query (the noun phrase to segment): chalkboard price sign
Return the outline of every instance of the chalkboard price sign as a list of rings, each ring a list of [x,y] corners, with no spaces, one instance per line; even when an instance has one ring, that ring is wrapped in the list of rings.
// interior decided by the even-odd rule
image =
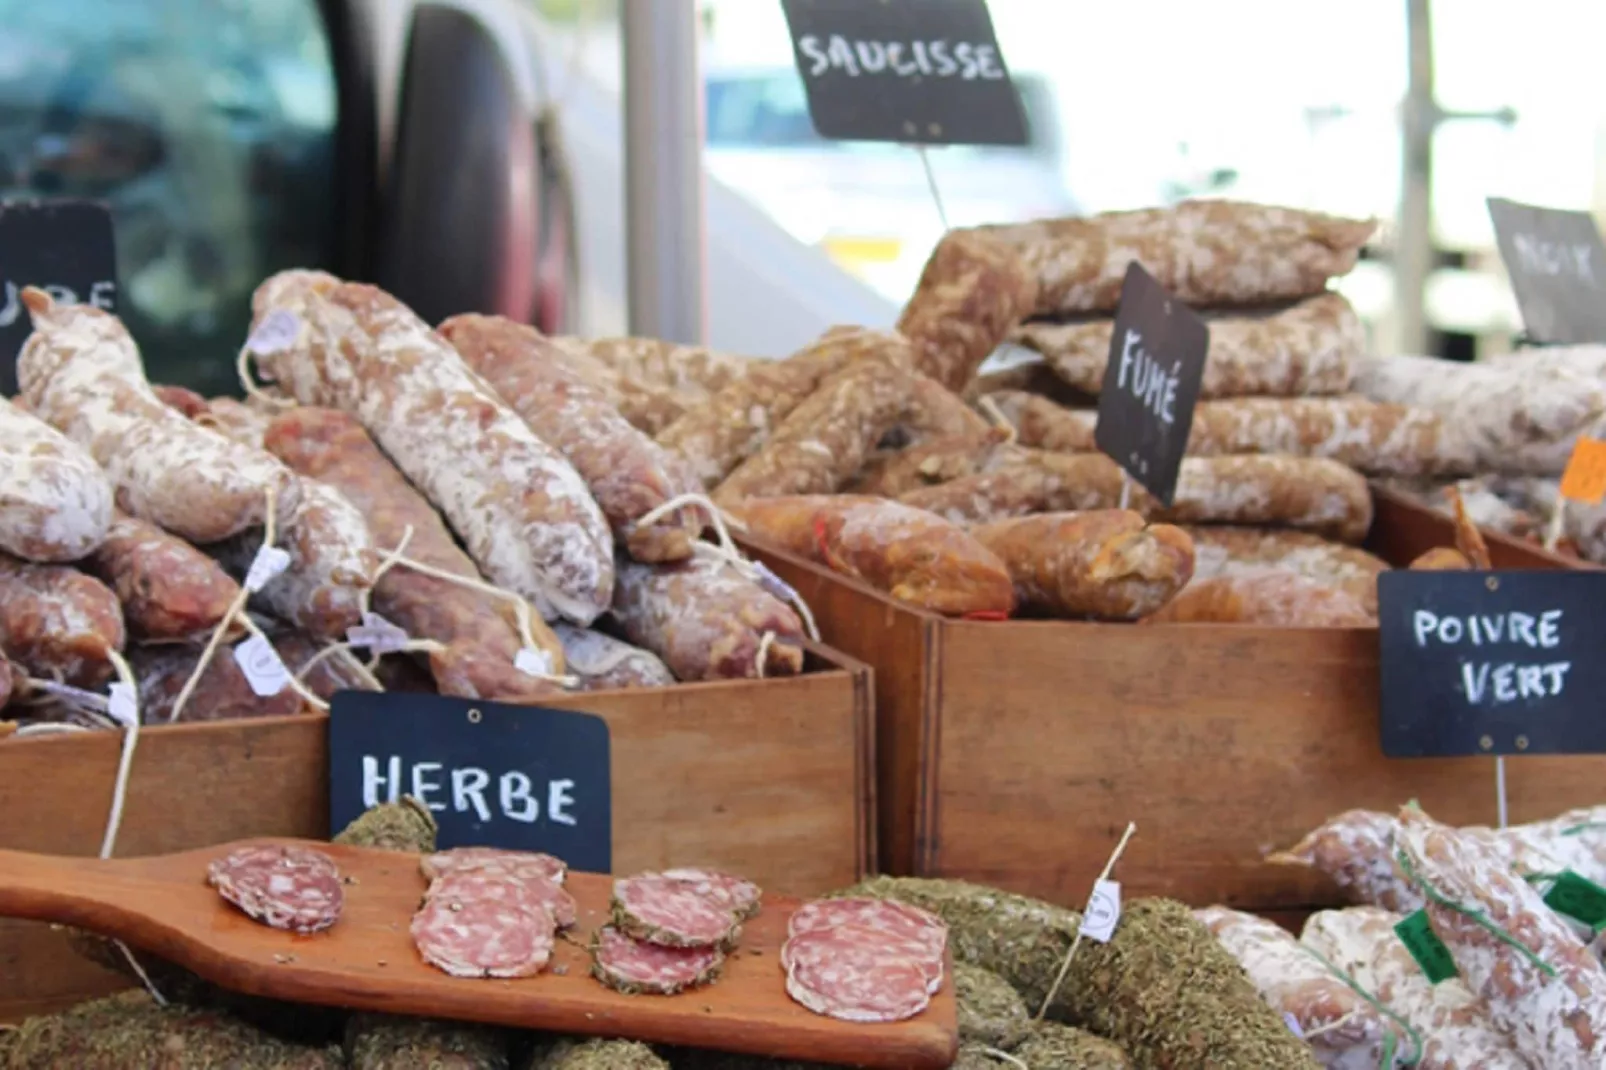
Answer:
[[[985,0],[782,0],[814,128],[824,139],[932,145],[960,144],[1022,146],[1030,142],[1024,110],[999,48]]]
[[[1094,443],[1167,507],[1171,505],[1200,390],[1209,342],[1208,326],[1194,311],[1172,296],[1135,260],[1128,267],[1114,324],[1109,357],[1099,399]]]
[[[370,806],[412,794],[432,811],[440,827],[441,848],[482,845],[553,853],[577,870],[606,873],[612,869],[610,737],[607,723],[601,717],[577,712],[472,701],[430,695],[352,691],[334,696],[329,723],[331,829],[339,830]]]
[[[1606,692],[1606,635],[1601,610],[1606,604],[1606,572],[1531,571],[1517,572],[1417,572],[1398,570],[1379,575],[1381,736],[1384,753],[1391,757],[1606,753],[1606,719],[1600,715],[1600,699]]]
[[[20,291],[27,286],[40,287],[61,303],[86,303],[115,312],[117,289],[115,246],[111,216],[103,204],[69,200],[29,200],[0,203],[0,394],[11,396],[17,392],[16,358],[32,328],[30,317],[20,301]]]
[[[1487,201],[1501,254],[1507,269],[1529,339],[1541,343],[1564,344],[1606,343],[1606,247],[1593,217],[1588,212],[1556,210],[1492,198]]]

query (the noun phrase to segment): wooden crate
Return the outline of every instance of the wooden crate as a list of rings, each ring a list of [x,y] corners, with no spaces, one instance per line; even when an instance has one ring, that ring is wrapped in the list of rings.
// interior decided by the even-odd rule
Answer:
[[[864,874],[875,856],[871,674],[863,662],[814,647],[807,674],[781,680],[724,682],[566,696],[550,704],[600,715],[611,732],[615,869],[624,872],[700,863],[744,874],[777,893],[811,895],[852,883]],[[328,835],[327,717],[309,716],[160,727],[142,731],[132,767],[118,856],[157,854],[264,834],[322,838]],[[99,852],[122,735],[100,733],[0,742],[0,847],[79,856]],[[62,935],[41,924],[0,920],[0,1021],[11,1021],[122,987],[123,980],[70,953]]]
[[[876,684],[880,862],[887,872],[972,879],[1067,904],[1081,904],[1128,820],[1139,826],[1118,871],[1130,895],[1165,894],[1199,905],[1218,901],[1273,912],[1332,904],[1336,891],[1302,872],[1264,865],[1263,853],[1288,844],[1330,815],[1352,807],[1393,808],[1414,797],[1446,821],[1494,823],[1494,763],[1487,759],[1399,761],[1384,758],[1379,745],[1377,629],[1279,629],[1210,625],[1127,625],[1061,622],[965,622],[913,610],[867,587],[754,541],[750,547],[809,602],[826,640],[872,664]],[[1606,758],[1533,758],[1507,762],[1512,820],[1525,820],[1600,801]],[[1371,549],[1398,563],[1452,539],[1448,520],[1390,495],[1380,494]],[[1499,568],[1564,568],[1570,561],[1491,535],[1491,552]]]

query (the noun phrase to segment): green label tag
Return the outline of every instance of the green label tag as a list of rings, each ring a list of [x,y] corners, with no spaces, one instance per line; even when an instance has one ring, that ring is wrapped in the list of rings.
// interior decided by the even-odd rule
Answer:
[[[1544,898],[1545,903],[1558,913],[1574,919],[1596,931],[1606,925],[1606,889],[1569,870],[1561,874]]]
[[[1430,982],[1434,984],[1456,977],[1458,972],[1451,952],[1434,932],[1424,908],[1409,916],[1395,926],[1395,931]]]

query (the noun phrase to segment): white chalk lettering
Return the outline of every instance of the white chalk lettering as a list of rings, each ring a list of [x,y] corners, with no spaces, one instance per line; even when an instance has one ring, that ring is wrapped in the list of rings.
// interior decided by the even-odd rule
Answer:
[[[949,47],[947,41],[934,41],[929,44],[930,55],[935,65],[936,74],[940,77],[949,77],[958,72],[959,68],[949,52]]]
[[[990,45],[981,45],[976,47],[975,51],[978,68],[983,79],[990,80],[1002,80],[1006,76],[999,59],[996,48]]]
[[[415,763],[411,770],[412,795],[432,811],[445,811],[448,805],[443,802],[431,802],[429,796],[430,792],[438,791],[442,786],[441,782],[425,779],[429,774],[440,772],[443,767],[441,763],[431,762]]]
[[[847,40],[839,35],[832,35],[828,44],[828,52],[832,65],[843,70],[851,77],[858,77],[860,72],[855,59],[854,50]]]
[[[914,77],[921,73],[921,69],[917,61],[901,60],[904,52],[904,45],[899,42],[889,42],[886,46],[887,62],[891,69],[901,77]]]
[[[577,825],[577,820],[568,809],[575,801],[570,792],[576,786],[572,779],[562,779],[549,782],[547,819],[554,823],[572,826]]]
[[[1535,618],[1528,614],[1514,611],[1509,616],[1509,624],[1511,635],[1513,641],[1520,641],[1531,647],[1536,647],[1540,645],[1534,631]]]
[[[1546,648],[1555,648],[1560,644],[1559,625],[1562,615],[1562,610],[1551,610],[1540,614],[1539,637],[1539,645]]]
[[[1429,639],[1434,638],[1446,645],[1455,645],[1466,639],[1474,646],[1494,645],[1504,643],[1520,645],[1533,649],[1552,649],[1560,645],[1560,624],[1563,612],[1559,610],[1546,611],[1537,616],[1517,611],[1492,615],[1469,615],[1465,617],[1440,617],[1430,611],[1419,609],[1412,614],[1412,630],[1418,646],[1426,646]]]
[[[1143,349],[1141,336],[1136,330],[1128,329],[1122,341],[1122,348],[1118,368],[1118,387],[1126,388],[1152,413],[1167,425],[1174,423],[1174,409],[1180,362],[1175,363],[1169,373],[1162,369],[1150,354]],[[1130,386],[1127,378],[1130,371]]]
[[[490,776],[484,769],[470,768],[452,770],[451,775],[453,806],[454,811],[461,813],[466,811],[472,806],[479,821],[484,822],[491,820],[492,813],[484,798],[484,789],[489,784]]]
[[[961,71],[960,76],[962,80],[970,81],[976,79],[979,74],[979,66],[974,55],[974,46],[966,42],[960,42],[955,45],[954,54],[960,65]]]
[[[926,43],[921,41],[916,41],[912,45],[916,65],[922,74],[929,75],[933,73]]]
[[[1522,233],[1513,237],[1519,260],[1526,272],[1553,277],[1568,274],[1588,283],[1594,283],[1595,279],[1591,259],[1592,248],[1586,243],[1567,243],[1541,240]]]
[[[831,67],[831,59],[821,48],[819,38],[814,35],[806,35],[798,41],[798,48],[812,64],[808,72],[809,77],[818,77]]]
[[[399,757],[391,756],[387,761],[385,777],[379,774],[379,763],[376,757],[365,754],[362,758],[362,800],[365,809],[374,807],[382,802],[393,803],[398,802],[401,773],[401,762]],[[383,785],[388,791],[382,800],[379,792]]]
[[[1563,691],[1570,661],[1536,665],[1507,662],[1498,664],[1462,662],[1461,667],[1463,689],[1469,703],[1474,706],[1484,704],[1486,698],[1490,704],[1497,706],[1524,700],[1559,696]]]
[[[853,39],[834,34],[823,40],[817,35],[810,34],[798,39],[795,47],[806,62],[806,75],[815,79],[836,69],[852,77],[890,72],[901,79],[932,76],[970,81],[997,81],[1008,77],[996,45],[968,41],[918,40],[905,41]]]
[[[856,43],[855,48],[861,69],[866,73],[879,73],[887,68],[888,62],[887,47],[885,43],[874,41],[862,41]]]
[[[539,811],[538,804],[532,794],[533,783],[527,775],[521,772],[514,771],[503,774],[499,781],[499,789],[501,808],[505,816],[512,820],[532,824],[539,819]]]
[[[1418,647],[1426,647],[1428,638],[1432,636],[1436,630],[1437,624],[1437,616],[1430,611],[1418,609],[1413,614],[1413,631]]]

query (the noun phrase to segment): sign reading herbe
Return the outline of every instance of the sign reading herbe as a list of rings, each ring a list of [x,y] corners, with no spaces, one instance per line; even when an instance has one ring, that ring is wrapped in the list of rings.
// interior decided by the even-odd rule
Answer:
[[[797,63],[805,88],[811,120],[820,137],[836,140],[880,141],[926,145],[963,144],[1022,146],[1030,141],[1023,108],[999,49],[985,0],[782,0]]]
[[[604,873],[611,871],[610,739],[607,723],[598,716],[576,712],[472,701],[430,695],[352,691],[336,694],[329,716],[331,826],[337,831],[369,807],[411,794],[431,810],[439,824],[440,847],[487,846],[552,853],[577,870]]]
[[[1171,295],[1134,260],[1128,267],[1113,328],[1110,352],[1099,399],[1094,443],[1167,507],[1171,505],[1200,390],[1209,342],[1208,327],[1196,313]]]
[[[1417,572],[1398,570],[1379,575],[1381,734],[1384,753],[1391,757],[1463,756],[1481,754],[1606,753],[1606,720],[1600,709],[1606,690],[1606,636],[1600,611],[1606,604],[1606,572]]]

